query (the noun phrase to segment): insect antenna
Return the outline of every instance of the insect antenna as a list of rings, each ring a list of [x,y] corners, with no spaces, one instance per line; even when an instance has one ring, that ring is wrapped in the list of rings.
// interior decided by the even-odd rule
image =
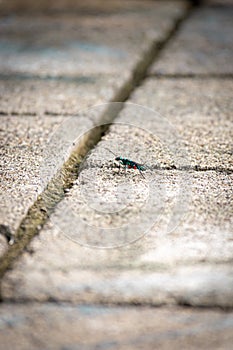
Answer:
[[[112,153],[116,158],[117,156],[117,155],[109,149],[105,147],[105,149]]]

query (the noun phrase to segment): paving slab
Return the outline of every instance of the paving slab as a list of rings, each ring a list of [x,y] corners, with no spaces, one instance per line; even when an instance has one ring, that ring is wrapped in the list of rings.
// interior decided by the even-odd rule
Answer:
[[[134,307],[112,307],[88,305],[84,306],[78,306],[66,304],[34,304],[25,305],[5,304],[1,307],[0,316],[0,325],[1,343],[4,349],[34,350],[43,348],[50,349],[70,349],[74,350],[81,349],[153,349],[157,348],[164,349],[178,349],[182,347],[190,349],[208,349],[230,349],[232,343],[233,317],[232,312],[226,313],[219,310],[192,310],[185,308],[160,308]]]
[[[169,74],[173,75],[198,74],[210,75],[233,74],[233,44],[232,37],[233,27],[232,22],[233,6],[222,6],[220,7],[202,7],[198,9],[184,22],[177,35],[162,52],[159,60],[155,62],[150,72],[154,74]]]
[[[209,173],[189,173],[189,183],[193,183],[187,199],[188,188],[180,182],[180,174],[170,173],[153,174],[156,190],[150,186],[152,200],[148,196],[148,190],[139,174],[125,182],[124,193],[120,195],[122,176],[111,175],[112,169],[106,174],[99,175],[93,188],[93,169],[86,169],[79,182],[86,181],[85,185],[78,184],[74,186],[67,197],[59,205],[40,235],[31,243],[28,251],[5,277],[2,284],[2,295],[3,299],[30,300],[71,300],[81,302],[150,303],[155,305],[184,303],[201,306],[232,306],[233,295],[232,240],[233,235],[231,218],[232,206],[230,198],[232,191],[232,179],[223,174]],[[180,185],[185,193],[180,195]],[[88,174],[92,178],[88,181]],[[105,185],[101,180],[102,175]]]
[[[96,104],[100,104],[114,99],[123,82],[124,77],[109,76],[103,77],[82,77],[71,79],[29,79],[23,79],[15,77],[11,79],[4,79],[0,80],[0,113],[11,115],[50,115],[77,115],[81,111]]]
[[[107,15],[98,13],[94,16],[89,14],[78,13],[59,14],[51,16],[39,14],[32,16],[23,15],[19,16],[7,16],[1,21],[0,32],[1,37],[0,46],[0,73],[7,75],[18,74],[23,75],[50,76],[81,76],[90,77],[94,75],[100,76],[104,74],[114,76],[129,77],[132,69],[141,57],[144,50],[148,50],[148,45],[165,40],[168,34],[173,28],[174,22],[184,14],[186,6],[184,2],[179,1],[169,4],[164,3],[144,2],[143,6],[135,7],[129,0],[128,10],[124,12],[125,7],[124,3],[120,12],[114,10]],[[90,12],[93,4],[94,8],[96,1],[90,3]],[[137,27],[140,21],[140,28]]]

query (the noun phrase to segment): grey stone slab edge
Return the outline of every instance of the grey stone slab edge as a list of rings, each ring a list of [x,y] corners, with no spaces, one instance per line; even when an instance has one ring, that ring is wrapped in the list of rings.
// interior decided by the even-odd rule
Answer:
[[[51,275],[44,279],[44,272],[34,273],[29,271],[25,277],[22,273],[15,280],[13,275],[2,281],[2,297],[4,301],[38,301],[43,302],[53,300],[57,302],[75,302],[89,304],[126,304],[158,306],[165,305],[186,305],[198,307],[220,307],[228,309],[232,309],[233,305],[233,268],[228,264],[218,265],[208,264],[200,265],[182,266],[169,269],[167,271],[155,272],[151,272],[139,270],[127,270],[120,273],[112,270],[99,272],[87,270],[79,271],[74,270],[64,273],[56,273],[56,279]]]
[[[111,307],[87,305],[72,305],[64,303],[58,304],[48,303],[44,304],[30,303],[25,305],[5,304],[0,310],[1,342],[3,349],[17,349],[21,350],[31,349],[71,349],[75,350],[114,349],[148,349],[197,349],[230,349],[233,339],[233,312],[224,313],[220,310],[210,310],[168,307],[157,308],[139,307],[127,307],[115,306]]]

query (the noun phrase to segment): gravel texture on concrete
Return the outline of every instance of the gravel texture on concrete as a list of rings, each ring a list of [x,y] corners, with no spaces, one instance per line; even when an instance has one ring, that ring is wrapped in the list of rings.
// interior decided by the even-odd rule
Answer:
[[[180,173],[168,171],[153,175],[156,191],[150,186],[152,200],[148,199],[148,189],[140,175],[127,174],[130,179],[125,179],[124,194],[121,193],[122,176],[111,175],[112,169],[102,169],[95,182],[88,180],[88,174],[93,180],[93,168],[84,172],[76,186],[70,191],[65,200],[60,203],[40,236],[34,239],[29,248],[29,252],[25,253],[12,272],[8,273],[3,282],[2,289],[3,298],[46,300],[52,298],[56,300],[69,300],[90,302],[147,303],[158,305],[165,303],[171,304],[184,302],[193,305],[206,305],[232,306],[233,272],[231,265],[225,265],[232,262],[232,225],[230,217],[232,210],[231,197],[231,179],[226,175],[213,172],[189,173],[189,182],[191,189],[180,181]],[[116,246],[120,248],[107,249]]]
[[[41,234],[31,244],[29,250],[15,266],[14,270],[6,275],[2,287],[3,298],[42,300],[54,299],[93,302],[113,302],[167,304],[187,303],[191,305],[231,307],[233,298],[232,239],[232,155],[230,150],[231,136],[231,123],[229,111],[232,102],[223,82],[212,79],[205,80],[205,88],[202,79],[191,80],[167,79],[158,80],[150,78],[134,93],[129,104],[123,104],[121,113],[97,147],[82,164],[78,178],[64,200],[60,202]],[[118,169],[114,161],[116,154],[145,164],[148,168],[141,173],[136,169]],[[231,81],[225,81],[225,86],[231,87]]]
[[[82,350],[99,349],[145,349],[152,350],[156,348],[163,349],[178,349],[182,348],[195,349],[230,349],[232,343],[233,313],[224,313],[219,310],[198,310],[183,308],[165,308],[129,307],[83,306],[79,306],[64,304],[34,304],[25,305],[5,304],[0,310],[1,336],[1,343],[4,349],[32,350],[41,349],[78,349]]]
[[[116,349],[230,349],[233,341],[233,255],[232,188],[233,181],[232,137],[232,81],[227,75],[233,73],[231,41],[232,24],[230,20],[232,7],[218,6],[197,9],[181,26],[178,32],[167,44],[150,71],[147,79],[130,95],[129,103],[83,110],[95,103],[126,98],[133,85],[140,83],[134,78],[148,59],[148,53],[155,52],[156,45],[168,38],[178,18],[185,16],[185,2],[141,1],[117,1],[105,2],[94,0],[82,2],[59,0],[55,3],[19,1],[7,2],[3,0],[0,5],[0,13],[5,14],[0,25],[0,83],[2,204],[0,222],[0,255],[7,249],[6,237],[16,230],[28,209],[71,153],[76,154],[78,145],[87,139],[87,131],[99,122],[109,121],[120,111],[115,123],[103,135],[96,148],[89,153],[79,169],[72,187],[65,189],[66,194],[37,236],[31,242],[1,281],[0,342],[4,349]],[[17,245],[9,249],[11,259],[16,251]],[[119,167],[119,160],[127,165]]]
[[[209,7],[197,9],[183,25],[176,37],[165,49],[161,55],[159,60],[155,62],[150,71],[154,74],[172,74],[176,75],[195,74],[219,75],[224,74],[233,74],[233,41],[232,37],[233,27],[232,20],[233,10],[233,6],[223,6],[221,7]]]
[[[98,6],[98,2],[94,1],[85,6],[87,13],[80,12],[49,15],[38,13],[32,16],[24,14],[17,16],[4,16],[0,26],[0,75],[1,85],[0,110],[1,114],[11,114],[1,118],[2,165],[4,180],[1,185],[3,193],[3,210],[1,214],[1,222],[3,230],[15,231],[19,223],[35,200],[38,193],[39,172],[38,161],[45,149],[48,136],[53,133],[53,126],[58,125],[65,114],[78,114],[87,117],[77,127],[76,133],[80,135],[80,130],[87,129],[94,123],[98,123],[102,110],[89,117],[82,109],[91,105],[109,101],[118,97],[121,90],[128,89],[133,72],[139,61],[154,42],[158,42],[165,39],[177,19],[182,16],[186,6],[183,2],[175,2],[170,5],[166,4],[141,4],[134,8],[133,3],[122,4],[122,13],[119,4],[116,11],[116,3],[108,7],[109,15],[100,12],[98,16],[92,16]],[[68,153],[70,149],[64,143],[64,149],[58,162],[64,161],[64,153]],[[140,17],[140,30],[134,31]],[[66,137],[61,134],[61,143]],[[49,118],[50,114],[55,114],[54,118]],[[30,115],[26,117],[23,113]]]
[[[162,128],[165,129],[163,137],[164,142],[168,144],[171,137],[171,133],[175,134],[174,143],[178,151],[181,147],[188,164],[192,166],[204,169],[233,170],[233,157],[232,150],[233,128],[232,112],[233,108],[232,95],[233,83],[231,79],[220,80],[212,78],[208,79],[194,78],[177,79],[173,78],[167,79],[164,78],[160,79],[148,78],[141,87],[134,92],[131,98],[131,102],[148,108],[148,113],[146,109],[140,117],[139,113],[141,109],[135,106],[135,114],[132,113],[133,108],[128,106],[119,121],[140,125],[140,118],[143,122],[141,126],[156,136],[160,136]],[[153,109],[155,113],[153,118],[153,113],[149,108]],[[161,162],[160,158],[157,162]]]
[[[0,113],[5,114],[18,116],[19,115],[66,115],[76,115],[83,109],[114,99],[116,92],[120,88],[124,81],[123,77],[110,76],[82,77],[56,80],[57,79],[22,79],[13,77],[12,79],[4,79],[0,80]]]
[[[8,228],[12,232],[17,228],[22,218],[26,213],[29,207],[36,199],[43,188],[42,181],[40,177],[41,173],[41,165],[43,161],[48,141],[52,133],[62,122],[63,117],[59,117],[55,118],[47,117],[42,118],[38,117],[27,117],[23,116],[19,117],[3,116],[1,118],[1,203],[0,216],[1,224]]]
[[[153,44],[165,40],[168,34],[172,29],[176,20],[181,17],[187,7],[184,2],[175,2],[171,4],[147,2],[143,4],[138,2],[136,7],[133,1],[112,2],[105,6],[107,13],[103,12],[103,6],[97,1],[90,1],[84,5],[79,2],[75,4],[76,11],[49,14],[44,14],[36,12],[32,15],[25,13],[13,16],[7,15],[3,16],[0,27],[0,114],[68,114],[77,113],[83,108],[108,101],[121,99],[119,91],[129,88],[133,73],[145,53]],[[31,8],[27,2],[21,7]],[[17,1],[10,5],[17,7]],[[4,7],[8,5],[0,4]],[[46,8],[50,5],[46,4]]]
[[[38,196],[46,187],[48,183],[68,158],[71,151],[76,148],[79,142],[69,138],[71,134],[82,135],[84,131],[92,126],[93,122],[85,115],[77,117],[73,117],[73,122],[65,123],[66,118],[59,116],[53,117],[45,116],[42,118],[38,116],[2,116],[0,132],[1,134],[1,204],[0,215],[1,233],[6,237],[15,232],[22,219],[26,214],[30,206],[34,203]]]
[[[127,12],[110,10],[108,16],[100,13],[96,15],[78,13],[62,13],[51,16],[38,14],[32,16],[24,15],[3,18],[0,28],[1,41],[0,64],[0,73],[4,75],[18,75],[23,76],[58,77],[63,76],[70,77],[79,76],[88,78],[105,75],[116,76],[127,79],[130,75],[132,69],[141,57],[142,53],[154,42],[159,42],[164,40],[173,27],[174,21],[183,15],[185,7],[184,2],[177,1],[169,4],[162,2],[158,4],[151,2],[149,7],[145,2],[143,11],[139,8],[134,8],[133,2]],[[122,5],[124,11],[125,5]]]

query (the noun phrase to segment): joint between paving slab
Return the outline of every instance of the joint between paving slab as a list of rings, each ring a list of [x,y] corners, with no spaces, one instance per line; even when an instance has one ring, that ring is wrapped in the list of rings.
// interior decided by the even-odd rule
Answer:
[[[110,300],[86,301],[82,301],[78,302],[78,306],[87,306],[89,305],[93,307],[106,307],[110,308],[115,307],[131,307],[135,308],[140,309],[147,307],[154,308],[154,309],[163,307],[167,309],[176,309],[183,308],[199,310],[218,310],[224,312],[232,312],[233,308],[232,306],[228,306],[212,304],[197,304],[189,302],[184,299],[171,296],[171,303],[160,301],[162,302],[142,301],[135,300],[127,301]],[[18,299],[10,298],[4,299],[5,304],[12,304],[16,306],[21,305],[28,305],[32,304],[43,305],[47,304],[60,306],[65,304],[71,306],[77,306],[77,302],[73,300],[67,299],[57,299],[50,296],[43,300],[36,300],[28,298],[22,298]],[[0,300],[1,302],[4,300]]]
[[[0,258],[0,278],[3,277],[7,270],[11,269],[15,260],[21,255],[33,238],[39,233],[59,202],[64,198],[66,189],[70,189],[73,185],[74,180],[78,177],[79,167],[86,154],[98,143],[114,121],[120,111],[120,108],[112,117],[109,123],[94,129],[86,135],[76,150],[70,156],[68,160],[64,163],[62,167],[49,183],[46,188],[36,201],[30,208],[28,212],[20,224],[16,232],[15,237],[16,242],[8,248],[7,252]],[[110,102],[123,102],[129,99],[131,94],[137,86],[141,84],[145,78],[149,68],[158,56],[160,52],[168,43],[173,37],[178,30],[180,26],[189,16],[193,7],[190,4],[187,8],[185,13],[181,17],[177,19],[174,25],[163,42],[153,42],[146,52],[143,53],[142,57],[133,70],[131,78],[119,89],[115,96]],[[108,110],[100,117],[106,123],[106,118],[109,114]]]
[[[159,58],[159,56],[163,50],[169,43],[172,40],[179,30],[181,26],[190,16],[192,12],[192,11],[196,6],[193,4],[189,4],[189,5],[186,10],[186,11],[181,18],[177,19],[177,20],[173,27],[167,35],[165,39],[159,42],[153,42],[151,47],[150,48],[147,53],[144,54],[144,59],[140,60],[142,61],[138,63],[138,68],[134,73],[132,80],[133,80],[133,88],[131,92],[136,88],[140,86],[143,82],[149,75],[149,69],[153,63],[154,62]],[[127,99],[130,97],[130,93],[127,98]]]
[[[48,184],[45,190],[38,197],[36,201],[30,208],[27,214],[21,222],[16,232],[14,245],[10,246],[5,254],[0,259],[0,279],[4,275],[7,270],[11,268],[13,262],[25,249],[33,237],[38,234],[58,203],[65,197],[65,190],[71,188],[75,179],[77,178],[78,168],[83,158],[86,154],[101,138],[105,126],[101,126],[96,128],[83,137],[78,147],[70,156],[68,160],[64,163],[62,167]]]
[[[22,114],[23,113],[14,112],[14,111],[9,113],[7,112],[1,111],[0,109],[0,116],[9,116],[14,117],[15,115],[15,117],[23,115],[24,116],[30,117],[34,117],[38,114],[37,113],[33,113],[33,112],[28,113],[26,112]]]
[[[166,79],[212,79],[228,80],[232,80],[233,78],[233,73],[187,73],[182,74],[182,73],[169,74],[165,73],[155,73],[151,72],[146,76],[147,78]]]
[[[228,174],[232,174],[233,173],[233,169],[220,167],[205,167],[197,165],[193,166],[186,166],[178,167],[174,166],[166,167],[160,167],[156,165],[156,166],[153,167],[153,169],[158,170],[169,170],[186,171],[205,172],[211,171]]]
[[[224,167],[209,167],[207,166],[205,167],[197,165],[191,166],[179,166],[173,165],[167,166],[153,165],[148,167],[151,170],[170,171],[177,170],[175,171],[180,171],[189,172],[187,171],[204,172],[213,171],[219,173],[231,174],[233,173],[233,169]],[[88,166],[90,167],[88,168],[101,168],[101,166],[100,165],[96,165],[92,164]]]
[[[48,75],[42,75],[26,73],[17,73],[17,72],[12,74],[10,73],[0,73],[0,80],[7,81],[15,80],[26,81],[34,80],[37,81],[54,81],[70,83],[77,83],[88,84],[93,81],[93,83],[96,79],[96,76],[78,75],[69,76],[67,75],[52,75],[46,74]]]
[[[185,302],[181,302],[177,304],[157,303],[158,304],[147,302],[136,302],[126,303],[118,301],[119,302],[109,302],[99,301],[97,302],[79,302],[78,305],[80,307],[88,307],[86,306],[95,307],[104,307],[110,309],[118,307],[120,308],[123,307],[131,308],[139,310],[149,307],[154,309],[163,308],[167,310],[179,310],[180,308],[190,310],[195,309],[196,311],[201,310],[199,311],[209,310],[207,311],[213,310],[222,312],[227,313],[232,313],[233,307],[229,306],[228,307],[224,306],[214,305],[206,306],[208,305],[192,305]],[[45,301],[33,300],[24,298],[15,300],[17,299],[9,298],[4,300],[5,305],[24,306],[36,305],[41,306],[39,305],[63,306],[65,305],[70,307],[77,306],[77,302],[70,300],[60,300],[50,297]]]

